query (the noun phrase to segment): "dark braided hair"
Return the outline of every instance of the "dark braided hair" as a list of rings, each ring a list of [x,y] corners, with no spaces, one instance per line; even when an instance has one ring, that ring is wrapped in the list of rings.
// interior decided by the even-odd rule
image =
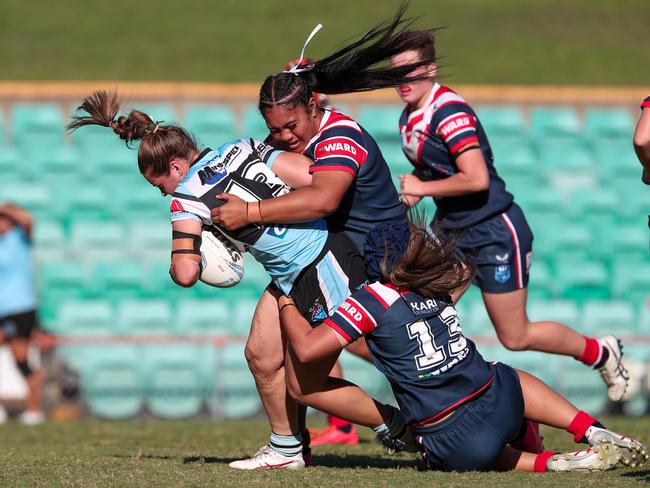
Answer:
[[[399,86],[406,83],[431,78],[431,74],[427,73],[415,76],[410,73],[417,69],[437,62],[432,40],[437,29],[409,30],[415,20],[402,18],[408,5],[404,3],[400,7],[394,18],[375,26],[359,39],[324,58],[307,64],[303,69],[295,73],[283,72],[268,76],[260,89],[259,108],[263,115],[265,110],[277,105],[286,105],[293,109],[300,104],[307,107],[313,91],[328,94],[352,93]],[[392,57],[402,52],[416,49],[420,54],[420,59],[415,62],[396,67],[392,67],[385,64]],[[421,46],[430,44],[430,49],[421,50]],[[381,63],[379,67],[372,67]]]
[[[85,99],[77,110],[87,115],[75,115],[72,121],[67,126],[68,131],[73,131],[83,126],[90,125],[98,125],[109,127],[130,147],[130,143],[137,140],[142,141],[138,149],[138,164],[140,172],[144,175],[148,173],[154,176],[166,175],[169,171],[169,162],[176,158],[188,159],[198,151],[197,144],[193,137],[183,128],[175,125],[163,125],[159,122],[155,122],[148,114],[134,109],[126,116],[121,116],[115,120],[120,108],[120,101],[116,93],[108,93],[104,91],[97,91]]]

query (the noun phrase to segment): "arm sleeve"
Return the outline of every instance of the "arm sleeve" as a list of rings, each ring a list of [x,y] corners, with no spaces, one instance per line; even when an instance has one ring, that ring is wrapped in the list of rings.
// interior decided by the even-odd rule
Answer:
[[[265,142],[258,141],[251,138],[248,142],[251,146],[252,149],[269,168],[272,168],[273,163],[275,158],[283,152],[275,148]]]
[[[204,221],[209,222],[211,221],[211,214],[209,208],[197,198],[192,195],[183,193],[174,193],[170,207],[170,218],[172,222],[183,220],[194,220],[203,223]]]
[[[432,121],[431,128],[443,141],[452,156],[456,156],[469,146],[478,146],[479,142],[477,131],[477,121],[476,116],[471,113],[465,104],[459,103],[452,103],[439,109]]]
[[[650,108],[650,96],[649,96],[645,98],[641,104],[641,108]]]
[[[363,135],[361,132],[352,127],[336,127],[324,132],[314,144],[313,155],[314,164],[310,168],[311,173],[319,171],[346,171],[356,176],[361,166],[366,162],[368,155]]]
[[[356,341],[361,337],[375,330],[380,320],[385,312],[385,308],[364,289],[362,289],[346,299],[332,315],[325,320],[326,324],[333,329],[349,343]]]

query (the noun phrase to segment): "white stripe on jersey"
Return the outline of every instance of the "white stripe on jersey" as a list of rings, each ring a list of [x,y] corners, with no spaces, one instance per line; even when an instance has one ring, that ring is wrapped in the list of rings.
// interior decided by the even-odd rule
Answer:
[[[512,236],[515,248],[515,252],[517,273],[517,284],[519,288],[523,288],[523,279],[521,261],[521,256],[519,242],[515,226],[513,225],[511,221],[505,213],[501,214],[504,221],[508,227]]]
[[[460,102],[464,104],[468,104],[461,96],[456,93],[451,92],[447,92],[442,94],[437,98],[436,97],[434,103],[436,107],[440,107],[442,105],[452,102]]]
[[[331,313],[340,305],[334,294],[334,290],[329,290],[327,278],[322,276],[320,266],[316,266],[317,274],[320,288],[326,301],[327,310]],[[330,250],[320,262],[322,263],[327,263],[331,265],[330,269],[334,271],[338,277],[345,285],[349,290],[349,278],[340,265],[331,251]]]
[[[447,141],[465,132],[471,131],[472,132],[476,132],[476,131],[475,127],[469,126],[458,129],[451,133],[446,136],[440,136],[446,141]]]
[[[376,282],[367,286],[372,289],[374,293],[378,296],[384,301],[386,305],[391,306],[394,302],[400,298],[400,294],[396,291],[378,282]]]

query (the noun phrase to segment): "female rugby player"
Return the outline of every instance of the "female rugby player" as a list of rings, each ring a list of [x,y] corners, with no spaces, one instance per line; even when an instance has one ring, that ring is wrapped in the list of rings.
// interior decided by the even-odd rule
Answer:
[[[459,257],[453,241],[439,242],[424,225],[412,225],[410,230],[382,223],[369,233],[364,260],[372,283],[348,297],[335,313],[315,328],[298,313],[290,297],[280,298],[281,323],[289,341],[288,383],[290,394],[300,402],[326,412],[340,403],[348,405],[349,419],[354,421],[360,407],[346,400],[345,395],[355,386],[326,374],[346,344],[365,336],[376,366],[389,380],[398,403],[413,431],[416,442],[429,466],[434,469],[453,471],[493,469],[513,469],[525,471],[587,471],[611,469],[619,463],[628,466],[642,465],[648,457],[645,447],[637,441],[608,430],[594,418],[577,408],[534,376],[501,363],[484,361],[472,341],[464,336],[450,294],[466,286],[473,277],[472,265]],[[564,429],[573,434],[575,441],[589,444],[589,449],[560,454],[535,446],[525,453],[513,447],[528,423],[526,419]]]
[[[437,206],[435,222],[442,233],[456,236],[462,253],[474,255],[478,268],[474,282],[481,290],[484,302],[501,344],[511,350],[534,350],[570,356],[599,371],[606,384],[609,398],[614,401],[621,400],[627,387],[628,373],[621,361],[622,347],[619,340],[611,335],[598,338],[583,336],[566,326],[554,321],[531,322],[526,313],[527,288],[532,257],[533,235],[520,208],[514,201],[495,169],[492,152],[486,134],[473,109],[453,90],[436,82],[436,63],[432,62],[413,73],[419,75],[429,73],[428,79],[404,83],[396,90],[406,105],[399,122],[404,153],[415,168],[412,174],[400,175],[401,192],[410,206],[415,205],[423,197],[432,196]],[[397,67],[435,58],[434,35],[421,36],[421,45],[394,55],[392,65]]]

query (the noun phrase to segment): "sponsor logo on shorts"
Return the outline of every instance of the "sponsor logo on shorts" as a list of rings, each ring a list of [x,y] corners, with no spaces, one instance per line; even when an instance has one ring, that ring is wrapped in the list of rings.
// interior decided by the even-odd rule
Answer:
[[[285,237],[288,231],[288,227],[284,226],[272,226],[267,230],[267,234],[277,238],[281,239]]]
[[[500,283],[504,283],[508,281],[510,277],[510,266],[508,265],[499,265],[495,267],[495,280]]]

